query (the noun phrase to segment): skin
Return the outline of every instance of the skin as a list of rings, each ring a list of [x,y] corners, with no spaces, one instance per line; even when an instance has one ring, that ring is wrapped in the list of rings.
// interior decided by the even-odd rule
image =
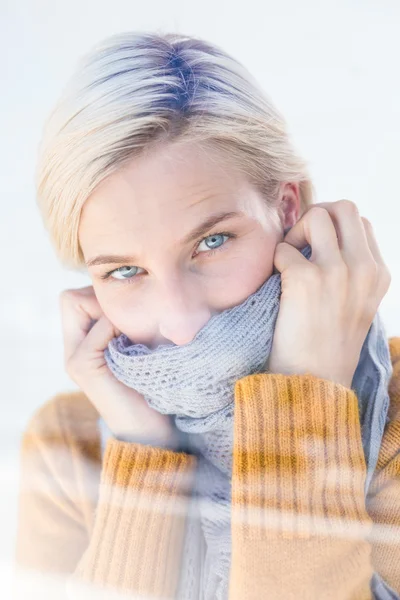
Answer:
[[[382,256],[370,221],[360,215],[356,204],[347,199],[331,203],[320,203],[310,206],[281,242],[277,244],[274,263],[281,274],[282,290],[272,349],[268,359],[268,367],[272,373],[293,374],[309,374],[351,388],[353,377],[358,364],[363,344],[383,298],[390,286],[391,274]],[[313,252],[309,261],[298,251],[308,243]]]
[[[123,332],[135,343],[143,343],[154,349],[160,344],[187,344],[213,315],[240,303],[256,290],[276,270],[281,273],[282,293],[267,370],[272,374],[294,375],[309,374],[350,388],[363,343],[382,299],[390,285],[391,277],[380,253],[370,222],[360,215],[355,204],[347,200],[311,205],[299,219],[300,205],[298,184],[282,183],[272,211],[267,209],[266,202],[234,167],[210,149],[206,154],[197,147],[176,145],[162,148],[146,156],[131,161],[100,184],[84,205],[79,228],[79,239],[92,282],[91,286],[63,291],[60,297],[66,371],[93,403],[115,436],[121,440],[146,441],[173,449],[179,446],[177,435],[169,418],[150,408],[140,394],[115,379],[105,362],[104,350],[111,339]],[[240,216],[217,225],[189,243],[181,241],[205,219],[219,211],[240,211]],[[115,263],[93,264],[95,257],[122,253],[126,258]],[[308,243],[313,248],[310,260],[305,259],[300,251]],[[219,233],[234,234],[235,238],[217,237]],[[213,253],[209,245],[220,247]],[[291,227],[285,238],[283,231]]]
[[[86,262],[100,255],[111,254],[127,255],[128,261],[87,266],[96,296],[104,313],[116,327],[136,343],[143,343],[153,348],[160,344],[188,344],[213,315],[242,302],[272,275],[274,251],[283,234],[283,229],[294,224],[298,217],[300,203],[298,185],[282,184],[274,219],[267,209],[266,201],[233,167],[213,152],[204,152],[192,145],[164,147],[143,158],[131,160],[125,167],[102,182],[84,205],[80,224],[79,239]],[[243,214],[216,225],[190,243],[181,243],[183,238],[213,213],[236,211]],[[235,240],[224,236],[211,237],[221,232],[236,235]],[[114,273],[106,279],[101,278],[114,269]]]

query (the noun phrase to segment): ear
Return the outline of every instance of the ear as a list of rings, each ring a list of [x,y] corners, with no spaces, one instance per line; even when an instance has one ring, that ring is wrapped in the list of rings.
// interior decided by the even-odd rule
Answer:
[[[298,182],[288,182],[283,184],[282,182],[279,194],[278,210],[283,228],[284,228],[284,236],[298,220],[300,215],[300,208],[301,204],[300,199],[300,191]]]

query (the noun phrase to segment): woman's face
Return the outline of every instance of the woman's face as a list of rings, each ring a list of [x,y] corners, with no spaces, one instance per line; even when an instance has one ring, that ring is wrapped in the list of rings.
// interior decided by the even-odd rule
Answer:
[[[215,152],[201,150],[197,145],[166,145],[145,157],[135,158],[103,181],[87,200],[83,208],[79,230],[79,239],[97,299],[106,317],[134,343],[141,343],[153,348],[162,343],[179,345],[188,344],[213,315],[239,304],[260,287],[273,272],[273,258],[276,245],[283,237],[283,229],[296,223],[299,212],[298,184],[282,185],[277,205],[281,212],[271,215],[263,198],[238,172]]]

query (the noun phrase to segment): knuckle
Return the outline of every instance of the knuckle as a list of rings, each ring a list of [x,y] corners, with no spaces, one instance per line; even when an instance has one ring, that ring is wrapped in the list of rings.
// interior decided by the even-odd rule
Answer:
[[[392,276],[390,271],[386,265],[384,265],[381,269],[380,275],[380,279],[382,283],[382,285],[386,290],[387,291],[390,286],[392,280]]]
[[[316,205],[309,209],[306,214],[305,212],[305,217],[309,223],[311,227],[314,221],[314,226],[323,226],[323,224],[330,216],[329,211],[325,207]]]
[[[71,301],[71,300],[75,295],[75,290],[71,289],[63,289],[59,294],[59,301],[62,305]]]
[[[316,216],[326,215],[328,212],[326,208],[321,206],[315,205],[316,206],[312,206],[308,212],[309,215],[318,215]]]
[[[287,243],[285,242],[278,242],[275,248],[275,255],[280,255],[283,251],[284,253],[285,248]]]
[[[80,301],[86,298],[90,298],[95,297],[93,286],[84,286],[86,287],[74,288],[70,288],[62,290],[59,294],[59,298],[63,301],[65,300],[67,301],[79,299]]]
[[[357,273],[360,278],[365,281],[369,281],[373,282],[376,281],[377,276],[378,272],[378,267],[376,261],[366,261],[358,264],[357,269]]]
[[[347,199],[342,199],[336,202],[339,208],[344,211],[344,210],[351,214],[355,214],[358,215],[359,211],[357,206],[355,202]]]
[[[382,269],[382,271],[386,280],[390,282],[392,280],[392,276],[391,272],[387,266],[388,265],[384,265]]]

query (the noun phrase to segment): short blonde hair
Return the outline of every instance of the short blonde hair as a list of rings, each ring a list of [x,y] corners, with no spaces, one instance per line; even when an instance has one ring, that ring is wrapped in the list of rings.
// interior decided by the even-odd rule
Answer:
[[[36,175],[38,205],[57,254],[63,264],[75,268],[82,268],[84,261],[78,238],[79,219],[83,205],[98,184],[129,159],[142,153],[158,143],[178,141],[210,144],[228,156],[265,197],[267,203],[272,204],[281,182],[299,182],[302,212],[312,202],[313,190],[306,163],[296,152],[290,140],[284,119],[244,66],[217,46],[198,38],[174,33],[128,32],[111,36],[98,44],[79,61],[78,66],[45,124],[40,146]]]

